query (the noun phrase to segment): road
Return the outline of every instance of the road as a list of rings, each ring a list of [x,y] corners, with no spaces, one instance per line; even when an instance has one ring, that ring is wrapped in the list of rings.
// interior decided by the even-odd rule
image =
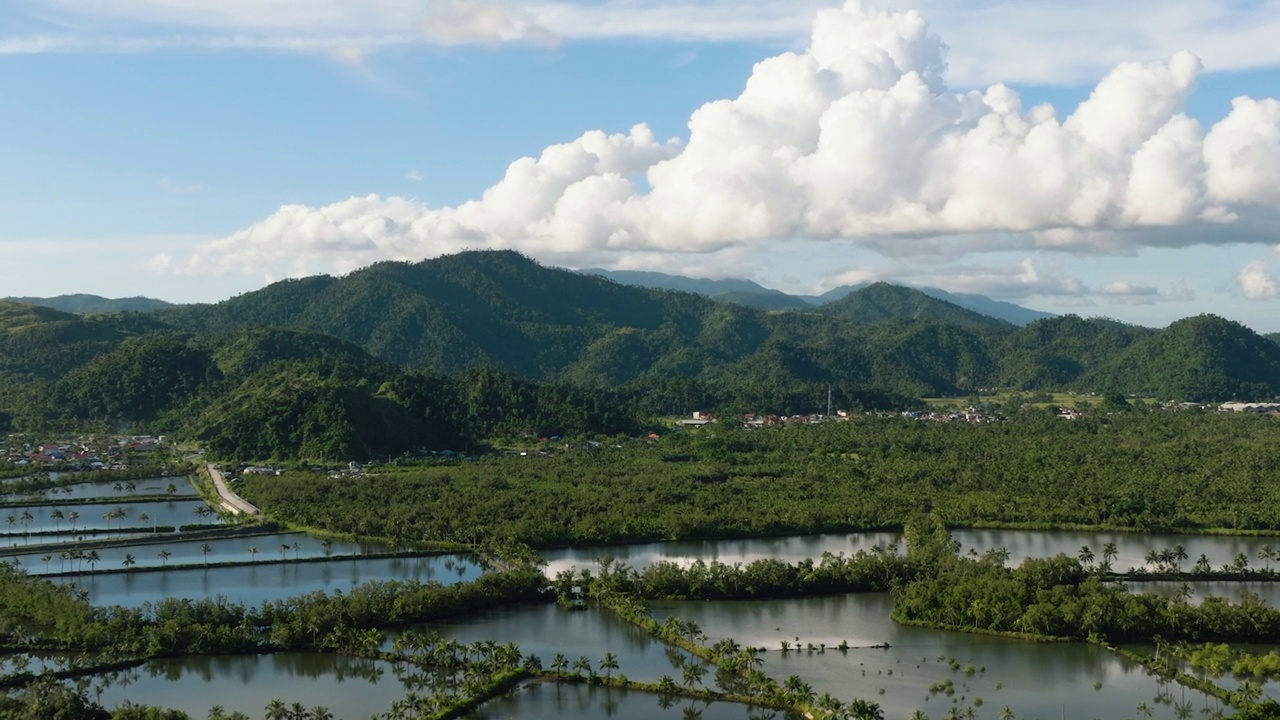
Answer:
[[[208,463],[207,467],[211,478],[217,491],[221,498],[223,508],[233,514],[260,515],[260,510],[233,492],[228,486],[222,474],[213,463]]]

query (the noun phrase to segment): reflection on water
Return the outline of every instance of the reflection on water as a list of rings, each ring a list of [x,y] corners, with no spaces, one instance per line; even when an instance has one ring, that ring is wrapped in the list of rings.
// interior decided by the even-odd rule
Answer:
[[[390,550],[384,545],[343,541],[324,541],[302,533],[283,533],[274,535],[238,537],[234,536],[196,540],[173,540],[145,545],[94,549],[99,553],[98,569],[122,568],[127,557],[133,558],[130,567],[140,568],[209,563],[242,562],[254,560],[319,558],[329,556],[348,556]],[[29,572],[40,574],[72,571],[81,565],[61,556],[60,552],[51,550],[16,556]],[[161,551],[169,552],[168,558],[160,558]]]
[[[1180,566],[1189,571],[1202,554],[1214,569],[1230,564],[1242,553],[1256,567],[1264,563],[1256,559],[1260,550],[1269,547],[1280,549],[1280,538],[1191,535],[1150,535],[1096,532],[1001,530],[953,530],[952,535],[966,553],[972,550],[979,554],[1002,547],[1010,552],[1010,564],[1017,565],[1027,558],[1053,557],[1061,552],[1075,558],[1086,546],[1098,561],[1102,560],[1104,546],[1115,544],[1116,556],[1112,563],[1113,570],[1122,571],[1145,566],[1147,553],[1181,546],[1188,557]],[[860,550],[869,551],[876,545],[902,547],[901,533],[868,532],[864,533],[841,533],[742,540],[676,542],[552,549],[541,553],[548,563],[547,574],[552,577],[559,571],[572,567],[593,567],[600,558],[613,557],[635,568],[644,568],[658,560],[668,560],[686,564],[698,559],[708,562],[715,560],[731,565],[766,558],[795,562],[808,558],[818,559],[824,552],[852,554]]]
[[[460,555],[404,558],[351,558],[312,562],[172,570],[79,577],[73,580],[78,587],[89,592],[90,600],[97,605],[137,606],[169,597],[200,599],[220,595],[232,602],[254,605],[318,591],[349,590],[355,586],[370,581],[408,580],[433,581],[448,585],[473,580],[481,574],[482,568]]]
[[[617,720],[647,720],[651,718],[698,718],[702,720],[783,720],[786,716],[781,712],[728,703],[694,701],[687,699],[663,698],[653,694],[578,685],[538,684],[534,683],[485,705],[466,717],[478,720],[500,720],[508,718],[558,718],[562,720],[592,720],[605,717]]]
[[[387,710],[394,701],[404,696],[406,689],[396,678],[391,664],[343,656],[302,653],[279,653],[271,655],[219,657],[186,657],[153,661],[138,669],[116,674],[102,696],[103,705],[114,707],[127,700],[177,709],[196,717],[205,717],[210,707],[218,705],[230,712],[238,711],[259,718],[268,704],[277,699],[289,704],[300,701],[305,707],[325,706],[338,718],[361,718]]]
[[[546,668],[558,652],[571,661],[585,656],[595,668],[606,653],[613,652],[619,660],[619,672],[638,682],[656,682],[665,674],[680,678],[680,666],[694,658],[681,650],[670,647],[652,638],[641,629],[620,620],[610,612],[594,610],[570,611],[553,604],[489,610],[457,622],[432,624],[426,628],[464,644],[492,640],[500,644],[515,643],[525,655],[537,654]]]
[[[794,673],[810,683],[816,694],[829,693],[845,701],[858,698],[881,703],[887,717],[906,717],[917,709],[938,718],[953,708],[963,711],[972,707],[977,717],[997,718],[1006,705],[1019,717],[1121,718],[1134,716],[1137,705],[1144,703],[1160,718],[1175,718],[1174,708],[1160,700],[1168,691],[1140,666],[1099,648],[1083,644],[1036,644],[990,637],[899,626],[890,620],[891,597],[880,593],[780,601],[655,603],[654,616],[660,620],[671,614],[698,623],[712,640],[731,637],[744,644],[768,647],[764,671],[781,682]],[[1216,703],[1200,693],[1186,691],[1198,709],[1203,702]],[[782,640],[806,649],[781,652]],[[833,648],[843,639],[855,648],[842,652]],[[1180,701],[1181,687],[1174,687],[1170,700]],[[889,643],[888,649],[872,649],[866,646]]]

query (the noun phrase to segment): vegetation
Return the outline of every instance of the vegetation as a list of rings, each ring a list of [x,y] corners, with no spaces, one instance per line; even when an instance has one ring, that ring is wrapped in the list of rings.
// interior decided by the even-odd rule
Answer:
[[[660,440],[613,443],[546,456],[493,456],[477,461],[388,469],[356,482],[303,472],[245,480],[245,495],[277,521],[329,531],[413,541],[424,537],[465,542],[486,538],[513,539],[539,546],[848,531],[900,527],[915,512],[928,508],[950,525],[1044,527],[1069,525],[1133,530],[1280,529],[1280,488],[1256,482],[1270,472],[1280,441],[1271,417],[1141,412],[1066,422],[1037,411],[1003,424],[981,425],[924,423],[898,418],[862,418],[845,423],[746,430],[724,427],[667,435]]]
[[[794,414],[825,409],[829,392],[837,407],[854,410],[902,409],[918,405],[915,396],[961,395],[992,386],[1037,391],[1086,390],[1163,399],[1207,400],[1280,396],[1280,346],[1220,317],[1204,316],[1180,321],[1161,331],[1069,316],[1018,327],[900,288],[874,284],[820,310],[772,313],[683,293],[622,286],[602,278],[547,268],[512,252],[470,252],[415,264],[381,263],[345,276],[288,281],[211,306],[181,306],[146,314],[73,315],[41,307],[0,300],[0,428],[22,431],[76,427],[139,428],[205,442],[220,457],[240,459],[358,459],[428,448],[475,446],[496,434],[635,434],[651,417],[701,410]]]

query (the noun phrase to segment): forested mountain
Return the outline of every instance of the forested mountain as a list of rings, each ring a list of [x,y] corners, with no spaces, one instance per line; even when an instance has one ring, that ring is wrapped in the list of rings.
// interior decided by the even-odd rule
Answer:
[[[909,407],[918,397],[965,394],[986,388],[1095,391],[1187,400],[1264,399],[1280,395],[1280,345],[1215,315],[1189,318],[1160,331],[1104,320],[1064,316],[1015,327],[905,288],[871,285],[823,308],[799,312],[769,312],[687,293],[626,286],[598,277],[545,267],[513,252],[472,252],[414,264],[381,263],[340,278],[320,277],[281,282],[218,304],[174,307],[153,313],[82,315],[0,301],[0,424],[30,429],[98,425],[105,428],[141,427],[203,439],[217,454],[242,457],[361,457],[410,449],[470,446],[494,434],[635,433],[649,417],[701,409],[789,414],[823,410],[829,389],[837,406],[852,409]]]
[[[865,323],[900,318],[931,321],[947,324],[987,326],[1002,326],[1008,324],[1003,321],[973,312],[948,302],[931,297],[921,291],[881,282],[864,287],[822,307],[822,312],[836,317]]]
[[[590,270],[582,272],[608,278],[620,283],[658,289],[667,289],[702,294],[720,302],[733,303],[768,310],[807,310],[838,301],[850,294],[865,288],[868,284],[847,285],[838,287],[816,296],[790,295],[774,289],[766,288],[752,281],[740,279],[713,280],[704,278],[694,278],[657,272]],[[977,294],[948,292],[937,288],[917,287],[919,291],[930,297],[945,301],[974,312],[1021,326],[1026,325],[1037,320],[1051,318],[1053,314],[1034,310]]]
[[[174,306],[173,304],[161,300],[139,296],[126,298],[113,299],[90,294],[71,294],[46,298],[32,297],[11,297],[0,300],[35,305],[75,314],[131,312],[148,312]]]
[[[161,311],[154,316],[186,331],[205,333],[265,324],[333,335],[389,362],[447,375],[474,367],[489,367],[539,381],[565,381],[582,386],[634,386],[663,408],[688,395],[732,400],[732,405],[793,405],[787,398],[824,396],[829,382],[848,391],[877,390],[917,396],[963,393],[975,388],[1102,389],[1164,397],[1223,398],[1280,394],[1280,383],[1269,383],[1269,358],[1246,340],[1253,333],[1242,327],[1204,335],[1191,355],[1180,344],[1148,345],[1143,342],[1162,333],[1103,319],[1084,320],[1073,316],[1041,320],[1021,328],[930,297],[922,292],[878,282],[815,311],[776,313],[713,301],[700,295],[627,286],[592,275],[545,267],[515,252],[467,252],[418,263],[381,263],[340,278],[318,277],[283,282],[212,306],[184,306]],[[667,397],[659,390],[678,377],[696,383]],[[1214,358],[1237,356],[1246,347],[1250,354],[1238,363],[1203,364]],[[1200,324],[1212,327],[1225,321],[1206,317]]]

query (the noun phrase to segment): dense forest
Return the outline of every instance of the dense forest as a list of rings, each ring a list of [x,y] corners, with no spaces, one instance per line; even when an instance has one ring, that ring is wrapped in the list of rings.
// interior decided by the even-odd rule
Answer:
[[[1067,315],[1016,327],[905,288],[876,284],[812,311],[769,312],[711,300],[699,295],[621,285],[603,278],[544,267],[513,252],[469,252],[414,264],[381,263],[340,278],[322,276],[278,283],[215,305],[169,307],[150,312],[68,314],[50,308],[0,300],[0,431],[45,431],[76,428],[137,429],[203,441],[216,457],[239,459],[358,459],[432,449],[472,450],[494,436],[640,435],[654,418],[698,410],[792,414],[825,410],[829,391],[836,407],[853,411],[917,408],[921,396],[965,395],[982,389],[1081,390],[1180,400],[1266,399],[1280,394],[1280,346],[1238,324],[1210,315],[1182,320],[1161,331]]]
[[[1280,487],[1268,481],[1280,452],[1280,436],[1271,417],[1160,412],[1107,415],[1067,423],[1035,410],[1006,423],[991,425],[939,424],[870,416],[849,422],[755,430],[717,428],[546,456],[497,455],[473,462],[387,470],[355,482],[302,472],[246,480],[245,495],[276,519],[325,530],[408,540],[425,537],[459,541],[514,540],[542,546],[837,532],[901,527],[912,514],[927,509],[948,523],[966,526],[1087,526],[1138,531],[1206,529],[1280,529]]]

